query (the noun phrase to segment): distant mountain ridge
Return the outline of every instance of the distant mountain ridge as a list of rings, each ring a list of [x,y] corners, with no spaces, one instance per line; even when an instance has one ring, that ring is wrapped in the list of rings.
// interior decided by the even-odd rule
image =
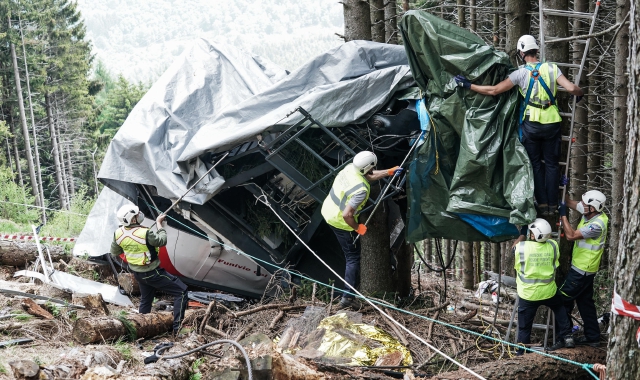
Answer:
[[[93,42],[93,52],[113,74],[121,74],[130,80],[149,82],[155,80],[187,46],[200,37],[213,41],[224,42],[269,59],[286,69],[293,70],[314,56],[342,43],[341,39],[334,34],[343,32],[342,5],[334,0],[269,0],[255,1],[243,0],[229,1],[207,0],[77,0],[87,27],[87,38]]]

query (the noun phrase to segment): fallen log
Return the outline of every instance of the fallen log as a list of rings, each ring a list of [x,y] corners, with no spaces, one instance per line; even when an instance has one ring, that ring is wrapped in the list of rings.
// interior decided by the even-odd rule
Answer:
[[[109,265],[105,263],[97,263],[89,260],[85,260],[81,258],[77,257],[73,257],[67,264],[67,271],[70,272],[76,271],[74,272],[78,273],[95,272],[102,279],[108,278],[113,275],[111,269]]]
[[[75,340],[83,344],[114,340],[123,337],[130,336],[129,331],[121,319],[110,317],[89,317],[77,319],[73,326],[72,335]],[[157,312],[159,313],[139,314],[130,314],[125,317],[126,321],[130,322],[135,331],[136,338],[146,338],[156,336],[167,332],[171,329],[173,321],[173,317],[172,313],[166,312]]]
[[[0,241],[0,265],[14,266],[15,267],[23,268],[30,262],[35,261],[38,256],[38,251],[35,243],[28,243],[9,241]],[[68,258],[71,256],[65,254],[63,246],[48,246],[52,261],[55,263],[62,259]],[[46,261],[48,262],[48,256],[46,251],[43,247],[43,253]]]
[[[122,289],[129,295],[136,296],[141,295],[139,285],[136,280],[132,273],[119,273],[118,276],[118,282]]]
[[[28,313],[32,315],[46,319],[54,319],[54,316],[49,312],[38,305],[36,303],[33,299],[29,298],[24,298],[21,303],[22,308]]]
[[[101,294],[99,293],[97,294],[90,294],[86,295],[74,294],[72,296],[72,302],[75,304],[84,306],[87,312],[83,314],[77,314],[84,317],[92,314],[96,314],[108,316],[110,313],[108,307]]]
[[[533,353],[529,353],[512,359],[484,363],[470,368],[475,372],[488,379],[521,380],[575,380],[591,378],[582,368],[553,358]],[[572,349],[563,349],[552,352],[553,355],[581,363],[603,363],[606,359],[606,350],[585,346]],[[465,379],[474,377],[464,370],[436,374],[432,379]]]

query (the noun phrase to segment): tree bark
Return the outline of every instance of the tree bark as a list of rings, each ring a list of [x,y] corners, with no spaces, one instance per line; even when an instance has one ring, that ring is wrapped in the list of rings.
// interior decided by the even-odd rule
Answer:
[[[581,104],[576,104],[575,117],[573,135],[576,140],[572,145],[570,179],[571,177],[570,195],[571,199],[580,199],[577,197],[585,192],[587,181],[587,162],[589,139],[589,128],[587,114],[588,103],[589,97],[585,97]],[[583,74],[581,78],[577,78],[578,70],[566,68],[565,76],[578,85],[583,84],[586,77],[586,69],[583,70]],[[573,64],[580,64],[582,59],[585,46],[583,43],[573,43]],[[575,19],[573,26],[573,35],[576,36],[588,33],[588,25],[585,32],[586,22],[581,19]],[[577,12],[588,12],[588,0],[574,0],[574,10]],[[572,72],[573,76],[568,76],[569,72]],[[572,105],[572,99],[568,103]],[[568,118],[567,123],[572,122]],[[561,168],[561,172],[564,173],[563,168]]]
[[[18,102],[23,135],[25,142],[25,150],[33,195],[36,199],[36,204],[40,206],[40,200],[33,159],[31,151],[31,146],[25,113],[20,77],[17,60],[15,45],[10,42],[10,47],[13,66],[17,98]],[[11,22],[10,15],[8,15],[9,28],[11,28]]]
[[[611,214],[609,243],[610,249],[610,261],[614,262],[619,244],[619,238],[620,232],[623,227],[622,221],[623,199],[625,193],[624,184],[625,151],[628,138],[628,130],[627,117],[628,110],[627,106],[628,84],[636,79],[628,80],[632,77],[627,75],[629,60],[629,48],[630,42],[636,46],[638,42],[629,40],[630,31],[629,26],[623,26],[616,38],[615,45],[616,50],[614,68],[615,72],[614,103],[613,154],[612,161],[611,190]],[[630,0],[616,0],[616,21],[621,22],[630,10]],[[636,23],[632,16],[631,23]]]
[[[384,12],[385,24],[385,42],[391,44],[397,44],[399,41],[399,37],[397,31],[397,0],[388,0],[386,4]]]
[[[513,65],[517,67],[520,63],[515,59],[514,55],[517,49],[516,45],[519,38],[525,34],[530,34],[531,22],[531,16],[529,13],[531,10],[531,1],[511,0],[505,0],[506,22],[506,31],[505,52],[511,57]]]
[[[54,127],[56,130],[56,140],[58,148],[59,155],[59,159],[61,170],[62,182],[64,185],[64,190],[66,209],[69,210],[70,208],[70,186],[68,177],[64,151],[64,145],[66,145],[62,143],[62,129],[61,127],[62,119],[60,116],[60,108],[58,105],[57,97],[53,93],[54,104],[54,108],[56,112],[56,116],[54,120]]]
[[[385,15],[385,7],[384,0],[370,0],[371,29],[371,35],[372,41],[384,43],[385,41],[385,23],[384,19]]]
[[[533,353],[507,360],[493,361],[470,368],[486,379],[497,380],[580,380],[593,378],[585,370],[575,365],[568,364],[552,358]],[[573,349],[565,349],[558,352],[559,355],[567,359],[584,363],[601,363],[606,355],[606,351],[591,347],[577,347]],[[444,373],[432,377],[432,379],[469,379],[473,377],[466,371],[461,369],[456,371]]]
[[[139,285],[135,279],[132,273],[120,273],[118,276],[118,283],[128,295],[133,295],[135,296],[140,295],[140,290]]]
[[[11,135],[12,145],[16,163],[16,170],[20,187],[24,190],[24,183],[21,170],[21,166],[16,134],[14,129],[13,122],[11,114],[11,111],[9,111],[9,122],[8,122]]]
[[[104,340],[109,341],[128,336],[128,332],[125,326],[121,320],[115,318],[105,317],[79,318],[74,324],[72,332],[73,338],[81,344],[94,343]],[[144,338],[156,336],[165,333],[171,329],[173,322],[173,317],[172,313],[167,312],[140,314],[128,314],[125,319],[132,323],[136,331],[136,338]]]
[[[37,247],[35,243],[20,243],[9,241],[0,241],[0,265],[12,266],[22,268],[29,262],[35,261],[38,256]],[[49,246],[49,250],[53,262],[58,262],[59,260],[68,258],[69,256],[65,254],[62,246]],[[44,254],[47,261],[49,259],[45,250]]]
[[[345,42],[356,40],[371,40],[371,26],[370,7],[367,2],[360,0],[344,0],[343,5],[344,23],[345,27],[344,38]]]
[[[394,290],[390,260],[390,236],[387,222],[388,212],[388,205],[382,204],[377,209],[367,226],[367,233],[361,239],[361,274],[360,291],[369,293],[380,292],[391,292]],[[375,183],[371,185],[371,191],[370,198],[375,199],[381,191],[381,183]],[[359,219],[361,224],[369,218],[370,212],[361,214]]]
[[[640,1],[634,0],[630,5],[630,23],[629,30],[630,40],[628,68],[629,72],[629,93],[627,105],[628,115],[628,133],[626,153],[626,165],[624,177],[622,204],[623,208],[614,274],[614,287],[621,298],[634,305],[640,305],[640,286],[638,286],[638,273],[640,273],[640,256],[637,252],[640,242],[640,216],[638,212],[640,205],[640,115],[639,107],[640,93],[640,57],[638,53],[640,46],[640,14],[638,10]],[[610,336],[607,366],[607,375],[608,379],[625,380],[637,379],[640,369],[640,351],[635,338],[638,322],[629,317],[613,316],[611,324],[612,330]]]
[[[464,289],[473,289],[474,285],[474,278],[473,255],[473,242],[464,242],[463,245],[462,271],[463,274],[462,279]]]
[[[65,150],[66,154],[67,166],[66,164],[68,182],[69,198],[71,199],[74,197],[75,193],[75,189],[73,171],[72,163],[71,158],[71,141],[70,141],[65,145],[66,149]]]
[[[413,245],[405,242],[401,244],[396,255],[397,264],[395,274],[395,290],[401,298],[409,295],[411,291],[411,271],[414,261]]]
[[[45,102],[47,115],[47,119],[49,126],[50,136],[53,150],[52,154],[54,158],[54,163],[56,176],[56,183],[58,191],[58,196],[61,208],[67,209],[66,201],[65,186],[63,181],[59,150],[56,135],[56,129],[53,120],[50,95],[47,91],[45,94]]]
[[[492,247],[491,264],[491,268],[490,270],[496,273],[499,273],[500,268],[501,252],[501,244],[499,243],[492,243],[493,249]]]

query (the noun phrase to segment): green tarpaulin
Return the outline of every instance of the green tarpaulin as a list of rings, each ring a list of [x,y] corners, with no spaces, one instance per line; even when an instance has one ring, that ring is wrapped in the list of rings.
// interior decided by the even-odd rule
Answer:
[[[475,84],[494,85],[505,79],[513,67],[505,53],[497,51],[470,32],[425,12],[410,11],[401,19],[400,28],[413,76],[423,93],[425,106],[431,121],[426,127],[426,139],[416,152],[410,169],[408,190],[409,208],[407,232],[408,240],[412,242],[435,237],[468,241],[502,241],[512,238],[515,231],[513,224],[530,223],[536,216],[533,200],[533,174],[526,151],[519,141],[517,117],[518,97],[516,88],[498,96],[487,96],[456,86],[454,75],[463,74]],[[482,229],[488,225],[489,233]]]

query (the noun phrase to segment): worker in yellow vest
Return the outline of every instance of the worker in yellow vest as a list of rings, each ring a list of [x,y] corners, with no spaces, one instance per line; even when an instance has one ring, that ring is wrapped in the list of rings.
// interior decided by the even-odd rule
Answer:
[[[539,62],[537,56],[539,48],[534,37],[530,35],[522,35],[517,43],[517,56],[523,61],[523,65],[511,73],[506,79],[494,86],[477,85],[473,84],[463,76],[457,75],[455,79],[459,86],[470,89],[481,94],[494,96],[505,92],[517,85],[522,96],[519,114],[520,132],[520,139],[528,154],[534,174],[534,193],[539,215],[547,217],[554,214],[558,205],[558,190],[560,179],[559,165],[561,134],[561,120],[556,99],[558,84],[575,96],[577,101],[582,99],[583,91],[564,76],[556,64]]]
[[[583,194],[580,202],[568,199],[560,205],[559,210],[566,239],[574,242],[571,267],[560,290],[565,303],[566,312],[570,316],[574,306],[574,299],[577,306],[584,325],[584,335],[575,339],[576,345],[587,345],[598,347],[600,343],[600,329],[593,297],[594,293],[594,278],[599,268],[600,262],[605,246],[608,227],[608,218],[604,211],[605,195],[598,190],[591,190]],[[568,206],[583,215],[576,229],[571,226],[566,215]]]
[[[517,343],[530,344],[531,329],[538,307],[542,305],[547,306],[555,313],[558,330],[558,337],[554,345],[546,349],[552,351],[565,347],[571,348],[575,347],[571,332],[570,322],[563,306],[563,301],[557,290],[555,279],[556,271],[559,265],[559,252],[558,243],[550,238],[551,227],[545,219],[537,219],[528,226],[529,241],[525,241],[527,234],[527,227],[521,229],[521,235],[514,246],[517,292],[519,297],[518,308],[518,332]],[[524,349],[517,350],[517,355],[523,355]]]
[[[167,245],[167,234],[162,225],[167,215],[161,214],[156,218],[157,232],[141,226],[144,216],[137,206],[130,204],[121,207],[118,211],[117,216],[120,225],[114,234],[114,239],[111,245],[110,253],[114,256],[120,256],[123,252],[129,267],[139,285],[141,296],[139,311],[142,315],[151,312],[153,299],[157,290],[174,297],[173,319],[173,335],[177,335],[188,303],[187,286],[178,278],[159,267],[158,248]]]
[[[354,156],[353,162],[345,166],[336,177],[329,194],[323,203],[321,212],[325,220],[333,231],[337,238],[345,255],[346,265],[344,278],[346,282],[343,295],[339,307],[357,309],[360,305],[353,295],[345,292],[354,293],[351,287],[357,288],[359,283],[360,261],[361,248],[359,240],[355,241],[358,235],[364,235],[367,230],[366,226],[358,222],[359,212],[365,205],[369,197],[370,187],[369,182],[375,181],[385,177],[393,176],[397,172],[401,172],[403,168],[397,167],[386,170],[373,170],[377,163],[377,157],[373,152],[363,151]]]

